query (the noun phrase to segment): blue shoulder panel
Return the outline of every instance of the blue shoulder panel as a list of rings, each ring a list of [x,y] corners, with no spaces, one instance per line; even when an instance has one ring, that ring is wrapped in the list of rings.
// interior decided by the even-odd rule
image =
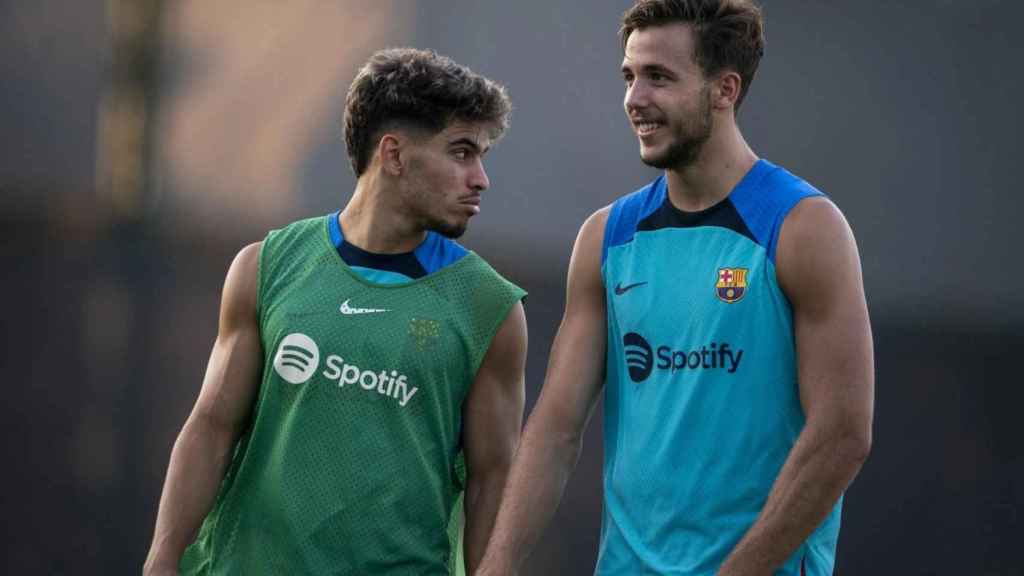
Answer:
[[[339,210],[329,216],[328,226],[329,234],[332,243],[336,249],[341,247],[343,240],[343,236],[340,227],[339,219],[340,211]]]
[[[412,252],[397,254],[378,254],[365,251],[345,241],[339,222],[339,211],[328,216],[328,232],[331,241],[345,262],[356,271],[369,280],[380,283],[397,283],[419,278],[438,271],[467,255],[468,251],[456,242],[430,230],[424,241]]]
[[[606,224],[602,248],[601,263],[604,264],[609,248],[627,243],[633,239],[639,222],[654,212],[665,201],[666,189],[665,178],[663,174],[652,182],[640,189],[617,200],[611,208]]]
[[[730,195],[730,200],[759,244],[764,247],[774,264],[778,238],[784,220],[790,210],[802,199],[823,194],[805,181],[766,160],[761,159],[757,161],[748,174],[737,186]]]
[[[428,275],[456,262],[469,253],[469,251],[456,242],[435,232],[429,231],[426,240],[417,247],[413,253]]]
[[[380,284],[401,284],[410,282],[415,279],[399,272],[396,272],[360,266],[351,266],[351,269],[359,274],[368,281]]]

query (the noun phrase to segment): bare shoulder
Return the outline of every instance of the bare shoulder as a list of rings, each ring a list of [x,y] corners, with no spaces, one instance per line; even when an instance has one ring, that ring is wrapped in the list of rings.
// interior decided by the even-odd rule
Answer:
[[[786,217],[780,234],[779,245],[781,250],[785,243],[791,244],[815,240],[852,238],[852,232],[846,219],[838,207],[828,198],[821,196],[817,196],[804,199],[795,206]]]
[[[240,250],[235,257],[231,265],[231,270],[237,270],[237,274],[245,274],[255,280],[258,273],[259,259],[263,241],[257,241],[247,245]]]
[[[221,320],[223,326],[226,320],[229,325],[239,321],[254,319],[257,303],[259,260],[262,241],[252,243],[242,248],[235,257],[229,268],[223,291],[221,307]]]
[[[514,360],[522,357],[525,361],[525,352],[527,344],[527,322],[523,305],[521,301],[517,301],[512,306],[496,332],[484,360],[485,366],[489,359],[494,357],[504,360]]]
[[[786,218],[781,229],[776,257],[776,269],[780,285],[791,300],[798,304],[800,300],[825,301],[848,294],[862,298],[862,280],[860,259],[852,229],[839,208],[830,200],[824,197],[813,197],[802,200],[794,207]]]
[[[607,221],[611,208],[611,204],[592,213],[582,224],[578,233],[570,262],[570,275],[579,270],[592,272],[600,270],[602,248]]]
[[[598,245],[602,242],[608,217],[611,209],[611,205],[607,205],[594,212],[585,220],[580,229],[578,243],[579,244],[581,240],[585,239],[588,244],[596,242]]]
[[[218,335],[212,351],[202,389],[193,412],[194,416],[206,418],[236,438],[249,415],[259,386],[259,376],[263,358],[259,337],[257,309],[257,285],[261,242],[257,242],[242,248],[231,263],[223,288],[219,317]]]

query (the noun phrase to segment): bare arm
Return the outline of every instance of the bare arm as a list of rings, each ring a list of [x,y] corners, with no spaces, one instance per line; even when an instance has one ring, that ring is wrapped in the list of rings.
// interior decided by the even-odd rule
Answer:
[[[861,274],[860,262],[852,232],[837,207],[822,197],[802,201],[788,216],[782,228],[777,256],[777,278],[792,304],[797,354],[800,398],[806,417],[805,425],[776,480],[759,517],[720,568],[720,576],[772,574],[821,523],[858,472],[870,450],[874,384],[872,340]]]
[[[478,575],[514,574],[551,519],[560,500],[566,483],[579,457],[583,433],[603,385],[606,344],[605,293],[600,271],[601,248],[607,209],[603,209],[588,219],[579,233],[570,263],[565,313],[552,347],[544,387],[528,422],[507,483],[495,527]]]
[[[144,568],[146,574],[176,574],[181,555],[194,538],[205,516],[212,506],[236,442],[248,419],[258,390],[262,356],[256,311],[257,273],[260,244],[256,243],[241,250],[229,269],[223,290],[218,331],[199,396],[173,448],[159,507],[153,541]]]
[[[479,564],[492,529],[502,493],[519,439],[525,402],[525,367],[527,348],[527,327],[522,304],[517,302],[510,311],[495,335],[478,371],[469,393],[464,410],[464,443],[468,472],[465,505],[466,512],[465,559],[467,572],[471,573]]]

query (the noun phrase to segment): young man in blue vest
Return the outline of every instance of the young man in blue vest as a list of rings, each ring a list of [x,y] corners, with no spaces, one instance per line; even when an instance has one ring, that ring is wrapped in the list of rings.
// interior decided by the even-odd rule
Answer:
[[[600,393],[604,390],[604,512],[596,574],[829,576],[833,571],[842,495],[869,453],[873,404],[873,352],[858,253],[849,225],[833,203],[806,182],[756,155],[742,137],[735,116],[752,80],[764,48],[760,8],[748,0],[642,0],[625,13],[622,23],[624,108],[639,141],[641,160],[665,171],[656,180],[593,214],[580,229],[570,264],[565,314],[551,353],[545,386],[525,430],[480,575],[514,574],[552,516],[579,453],[583,431]]]

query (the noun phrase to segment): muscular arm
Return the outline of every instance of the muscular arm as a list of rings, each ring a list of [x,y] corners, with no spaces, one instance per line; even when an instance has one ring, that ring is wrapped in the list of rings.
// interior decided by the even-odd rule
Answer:
[[[544,387],[527,425],[507,483],[494,531],[478,575],[510,574],[516,571],[552,517],[580,453],[582,436],[603,384],[606,342],[605,294],[600,271],[601,248],[607,208],[590,217],[580,230],[570,263],[565,313],[552,347]]]
[[[508,314],[495,336],[483,360],[470,390],[464,410],[464,444],[467,463],[465,558],[467,572],[472,573],[481,559],[495,519],[504,486],[519,439],[525,400],[525,367],[527,348],[527,333],[525,316],[522,304],[517,302]]]
[[[870,451],[874,385],[872,341],[857,249],[849,226],[833,203],[820,197],[802,201],[788,216],[781,231],[777,256],[777,278],[792,305],[798,363],[799,395],[807,420],[772,488],[761,514],[721,567],[719,574],[733,576],[771,574],[789,557],[827,515],[854,477]]]
[[[199,396],[174,445],[159,507],[154,536],[144,569],[146,574],[176,574],[179,560],[186,547],[194,538],[203,519],[212,505],[235,444],[247,421],[258,389],[262,358],[256,310],[257,270],[260,244],[248,245],[239,253],[229,269],[223,290],[218,331]]]

